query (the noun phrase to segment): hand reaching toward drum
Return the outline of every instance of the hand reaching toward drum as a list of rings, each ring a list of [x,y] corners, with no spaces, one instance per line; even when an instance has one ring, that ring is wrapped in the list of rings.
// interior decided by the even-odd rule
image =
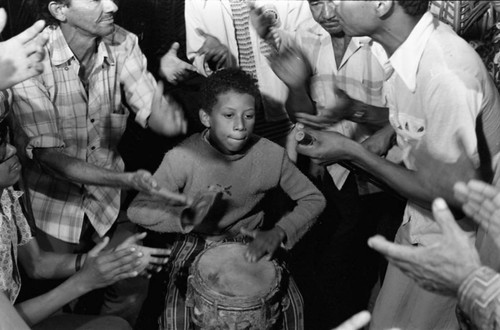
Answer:
[[[274,227],[273,229],[266,231],[255,230],[251,231],[241,227],[241,234],[252,237],[253,241],[249,244],[248,249],[245,255],[246,260],[250,262],[255,262],[259,261],[262,257],[267,256],[268,259],[271,259],[275,252],[283,241],[286,236],[285,232],[279,227]]]

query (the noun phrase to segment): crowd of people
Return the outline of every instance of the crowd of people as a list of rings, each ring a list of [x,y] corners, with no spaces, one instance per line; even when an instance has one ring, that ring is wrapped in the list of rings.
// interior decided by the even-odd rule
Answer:
[[[498,329],[500,322],[500,168],[500,52],[498,40],[500,1],[467,1],[489,15],[490,25],[473,38],[439,20],[430,9],[437,1],[417,0],[365,1],[321,0],[270,1],[223,0],[121,1],[124,11],[120,16],[116,0],[33,0],[28,3],[30,27],[0,43],[0,329],[261,329],[263,321],[233,320],[231,312],[216,312],[221,301],[210,302],[216,313],[208,315],[193,302],[193,271],[205,251],[230,244],[244,244],[245,270],[270,261],[279,271],[278,309],[265,308],[266,329]],[[0,8],[0,33],[15,15]]]

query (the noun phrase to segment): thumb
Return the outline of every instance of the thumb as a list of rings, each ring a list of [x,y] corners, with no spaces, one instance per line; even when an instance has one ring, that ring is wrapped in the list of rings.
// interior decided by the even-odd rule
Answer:
[[[45,26],[45,21],[41,20],[40,20],[36,22],[35,22],[32,26],[22,32],[16,36],[22,44],[29,42],[31,40],[36,38],[43,30]]]
[[[180,47],[179,43],[178,42],[174,42],[171,46],[168,52],[171,55],[173,55],[177,57],[177,53]]]
[[[105,236],[107,237],[102,238],[104,239],[96,245],[88,252],[88,256],[91,257],[95,257],[108,245],[109,241],[109,237]]]
[[[440,198],[436,198],[432,205],[432,209],[434,217],[436,221],[441,228],[443,232],[455,232],[459,228],[455,221],[454,217],[444,199]]]
[[[200,28],[196,28],[195,30],[198,35],[204,38],[208,37],[207,36],[206,32]]]
[[[136,244],[147,236],[147,232],[142,232],[144,233],[135,234],[129,237],[119,245],[121,246],[117,249],[120,250],[122,246],[123,247],[125,247]]]
[[[256,237],[256,232],[251,230],[246,229],[248,228],[243,228],[243,226],[240,230],[241,234],[244,234],[242,235],[254,238]]]
[[[7,20],[7,16],[6,12],[4,8],[0,8],[0,32],[2,32],[5,27]]]

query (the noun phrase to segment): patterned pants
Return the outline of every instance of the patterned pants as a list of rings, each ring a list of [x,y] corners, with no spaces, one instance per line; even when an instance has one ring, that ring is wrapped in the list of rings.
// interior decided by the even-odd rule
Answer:
[[[201,238],[194,235],[181,235],[174,243],[172,250],[168,280],[165,284],[165,304],[164,309],[159,321],[159,329],[178,330],[186,330],[195,328],[190,318],[190,312],[186,304],[187,279],[189,274],[189,268],[199,254],[206,249],[212,246],[226,242],[244,241],[244,239],[228,239],[218,242],[208,242]],[[303,299],[293,279],[289,277],[286,295],[285,297],[289,299],[290,303],[282,318],[281,326],[276,327],[277,329],[292,330],[304,330]]]

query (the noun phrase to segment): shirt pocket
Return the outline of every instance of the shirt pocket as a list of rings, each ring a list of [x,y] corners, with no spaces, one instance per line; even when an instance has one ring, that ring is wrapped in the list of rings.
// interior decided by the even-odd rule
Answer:
[[[413,145],[417,143],[422,139],[426,132],[426,127],[425,120],[405,113],[400,113],[391,118],[394,120],[393,125],[396,129],[397,134],[402,138],[405,143]]]
[[[107,144],[110,149],[115,149],[117,146],[126,128],[127,120],[129,116],[128,111],[122,114],[120,113],[112,113],[105,117],[101,119],[100,123],[101,135],[101,144]]]

